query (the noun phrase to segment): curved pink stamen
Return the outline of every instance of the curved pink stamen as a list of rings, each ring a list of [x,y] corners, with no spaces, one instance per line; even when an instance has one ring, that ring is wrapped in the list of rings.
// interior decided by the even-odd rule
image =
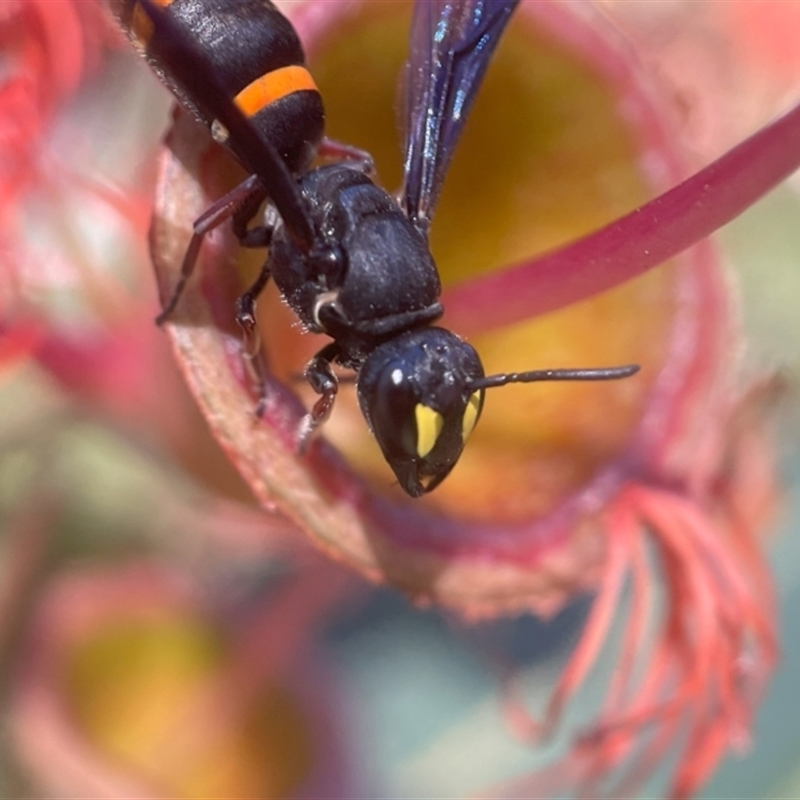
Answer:
[[[590,297],[644,273],[704,239],[732,220],[800,167],[800,105],[772,122],[682,183],[625,216],[589,235],[543,256],[464,283],[448,291],[444,299],[450,326],[461,333],[471,335],[521,321]]]
[[[518,731],[535,740],[550,731],[587,676],[609,629],[604,608],[614,606],[627,573],[632,576],[630,610],[614,676],[600,717],[576,742],[561,764],[562,787],[581,783],[580,795],[613,797],[633,796],[670,753],[679,755],[669,797],[690,798],[706,780],[725,750],[745,743],[761,691],[778,655],[774,627],[760,603],[771,607],[770,593],[761,597],[760,564],[744,575],[725,541],[689,500],[666,490],[630,484],[618,497],[606,515],[610,535],[607,570],[581,640],[564,669],[541,722],[528,715],[519,698],[511,695],[508,709]],[[651,591],[653,576],[640,533],[642,524],[651,530],[667,587],[663,612],[656,609]],[[538,773],[511,784],[514,790],[538,792],[543,776]],[[753,656],[753,667],[744,669],[741,662],[748,652]],[[649,635],[656,635],[651,648],[642,647]],[[559,780],[557,769],[547,779]]]

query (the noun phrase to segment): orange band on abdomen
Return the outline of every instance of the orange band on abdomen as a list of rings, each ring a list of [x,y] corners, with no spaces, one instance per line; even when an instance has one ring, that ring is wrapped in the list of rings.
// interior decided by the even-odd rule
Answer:
[[[246,116],[251,117],[270,104],[297,91],[310,90],[318,91],[311,74],[302,66],[293,65],[274,70],[263,75],[254,81],[237,94],[233,102]]]

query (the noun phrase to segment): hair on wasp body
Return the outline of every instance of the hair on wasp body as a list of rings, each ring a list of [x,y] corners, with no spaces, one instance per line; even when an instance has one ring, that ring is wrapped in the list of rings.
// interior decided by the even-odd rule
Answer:
[[[205,234],[229,219],[242,246],[269,248],[267,258],[254,284],[238,299],[236,317],[248,337],[254,332],[256,299],[271,279],[306,329],[332,338],[307,364],[305,378],[319,397],[297,431],[300,449],[331,413],[339,386],[334,364],[355,372],[358,401],[364,417],[402,488],[415,498],[433,489],[451,472],[481,414],[486,390],[510,383],[565,380],[607,380],[628,377],[639,369],[633,365],[599,369],[539,370],[486,376],[476,349],[455,334],[433,324],[442,315],[440,278],[428,244],[427,232],[447,168],[486,67],[518,0],[417,0],[412,24],[407,86],[405,179],[399,202],[371,180],[372,160],[360,151],[325,141],[323,101],[306,66],[301,43],[291,23],[267,0],[111,0],[126,31],[175,95],[243,165],[249,176],[196,220],[179,279],[156,321],[165,322],[175,308],[194,267]],[[338,162],[310,168],[317,152],[340,158]],[[253,227],[251,223],[266,200],[274,211]]]

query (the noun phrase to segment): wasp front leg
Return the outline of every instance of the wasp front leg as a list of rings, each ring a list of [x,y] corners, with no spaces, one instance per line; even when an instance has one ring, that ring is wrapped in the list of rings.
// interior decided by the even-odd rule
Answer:
[[[232,229],[241,246],[247,248],[267,248],[271,243],[274,231],[280,220],[277,210],[273,205],[268,204],[265,209],[262,224],[252,227],[248,227],[250,222],[256,215],[265,198],[262,194],[253,193],[232,216]]]
[[[256,307],[257,299],[267,284],[271,275],[269,264],[269,258],[264,264],[256,279],[249,289],[237,299],[236,308],[236,321],[242,329],[242,356],[249,375],[258,388],[259,398],[255,416],[262,417],[266,406],[266,366],[261,349],[261,341],[257,326],[256,313]]]
[[[333,371],[332,365],[341,353],[341,347],[334,342],[321,349],[308,364],[305,371],[305,377],[314,391],[320,396],[310,411],[301,421],[298,431],[297,447],[298,453],[303,454],[313,434],[330,416],[338,390],[338,379]]]

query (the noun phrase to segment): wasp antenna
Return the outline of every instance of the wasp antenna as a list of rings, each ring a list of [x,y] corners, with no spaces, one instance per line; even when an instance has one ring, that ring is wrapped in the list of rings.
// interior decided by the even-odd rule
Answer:
[[[541,381],[590,381],[613,380],[630,377],[640,370],[640,365],[633,364],[617,367],[585,369],[557,369],[539,370],[517,373],[503,373],[484,377],[469,382],[468,389],[472,391],[502,386],[511,383],[525,383]]]
[[[235,139],[247,169],[258,176],[278,210],[291,239],[304,253],[310,250],[314,240],[313,228],[291,172],[275,148],[259,133],[231,100],[208,61],[198,55],[194,43],[158,2],[151,0],[139,0],[138,5],[172,43],[182,43],[182,47],[174,49],[181,56],[170,58],[169,50],[161,54],[161,60],[171,75],[191,97],[203,100],[207,110],[227,132],[227,138]]]

